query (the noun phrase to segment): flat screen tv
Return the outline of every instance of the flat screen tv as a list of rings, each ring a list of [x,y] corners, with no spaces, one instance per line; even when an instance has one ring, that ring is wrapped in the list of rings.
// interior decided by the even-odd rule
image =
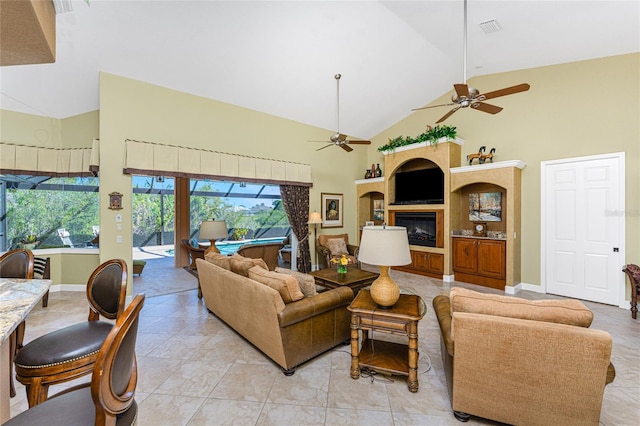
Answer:
[[[395,175],[395,200],[394,204],[408,205],[415,204],[444,204],[444,174],[442,170],[437,168],[422,169],[404,172],[397,172]]]

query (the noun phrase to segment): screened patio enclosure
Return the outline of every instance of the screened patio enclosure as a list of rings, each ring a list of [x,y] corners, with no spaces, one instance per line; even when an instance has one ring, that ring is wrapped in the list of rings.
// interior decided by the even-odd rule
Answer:
[[[242,234],[245,239],[284,238],[292,232],[282,205],[279,186],[274,184],[235,182],[155,176],[132,176],[132,210],[133,246],[139,247],[174,244],[176,229],[176,203],[175,190],[176,180],[188,181],[189,223],[188,237],[199,239],[199,226],[202,221],[212,219],[225,220],[229,229],[229,239]],[[36,249],[61,247],[94,247],[99,245],[99,177],[55,177],[5,174],[0,176],[0,252],[24,245],[29,239],[37,242]]]

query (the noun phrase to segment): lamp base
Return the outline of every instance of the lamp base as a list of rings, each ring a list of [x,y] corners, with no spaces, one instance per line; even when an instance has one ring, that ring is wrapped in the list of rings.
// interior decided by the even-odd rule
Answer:
[[[400,290],[398,286],[390,277],[388,273],[390,266],[380,266],[380,275],[372,284],[370,290],[371,299],[382,309],[389,309],[399,300]]]
[[[217,248],[215,244],[215,240],[210,240],[210,245],[205,251],[205,255],[210,252],[219,253],[220,253],[219,249]]]

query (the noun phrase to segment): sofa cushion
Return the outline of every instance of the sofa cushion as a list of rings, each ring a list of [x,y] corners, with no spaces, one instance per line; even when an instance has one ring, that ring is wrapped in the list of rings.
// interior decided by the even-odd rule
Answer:
[[[584,327],[589,327],[593,319],[593,314],[581,301],[572,299],[562,300],[529,300],[501,295],[481,293],[459,287],[455,287],[450,290],[451,312],[464,312],[532,320],[549,322]]]
[[[278,291],[280,294],[285,304],[300,300],[304,298],[304,294],[300,290],[297,279],[290,275],[278,273],[274,271],[270,271],[258,266],[254,266],[248,270],[248,277],[258,282],[266,285]]]
[[[230,257],[230,270],[235,273],[248,277],[248,272],[252,267],[257,266],[262,268],[268,271],[268,267],[263,259],[256,259],[248,258],[235,254]]]
[[[216,252],[210,251],[205,254],[205,259],[211,263],[217,266],[227,270],[231,270],[230,263],[230,257]]]
[[[307,297],[317,294],[315,282],[315,278],[308,274],[303,273],[289,269],[284,268],[276,267],[274,272],[290,275],[296,278],[300,289],[304,296]]]

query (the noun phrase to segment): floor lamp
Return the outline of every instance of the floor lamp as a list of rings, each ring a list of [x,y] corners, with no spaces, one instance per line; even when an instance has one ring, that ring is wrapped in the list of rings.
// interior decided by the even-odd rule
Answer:
[[[320,213],[318,212],[312,212],[309,217],[308,224],[314,226],[314,230],[313,235],[315,259],[316,265],[316,270],[318,267],[318,256],[316,246],[316,235],[317,225],[322,223],[322,218]]]

